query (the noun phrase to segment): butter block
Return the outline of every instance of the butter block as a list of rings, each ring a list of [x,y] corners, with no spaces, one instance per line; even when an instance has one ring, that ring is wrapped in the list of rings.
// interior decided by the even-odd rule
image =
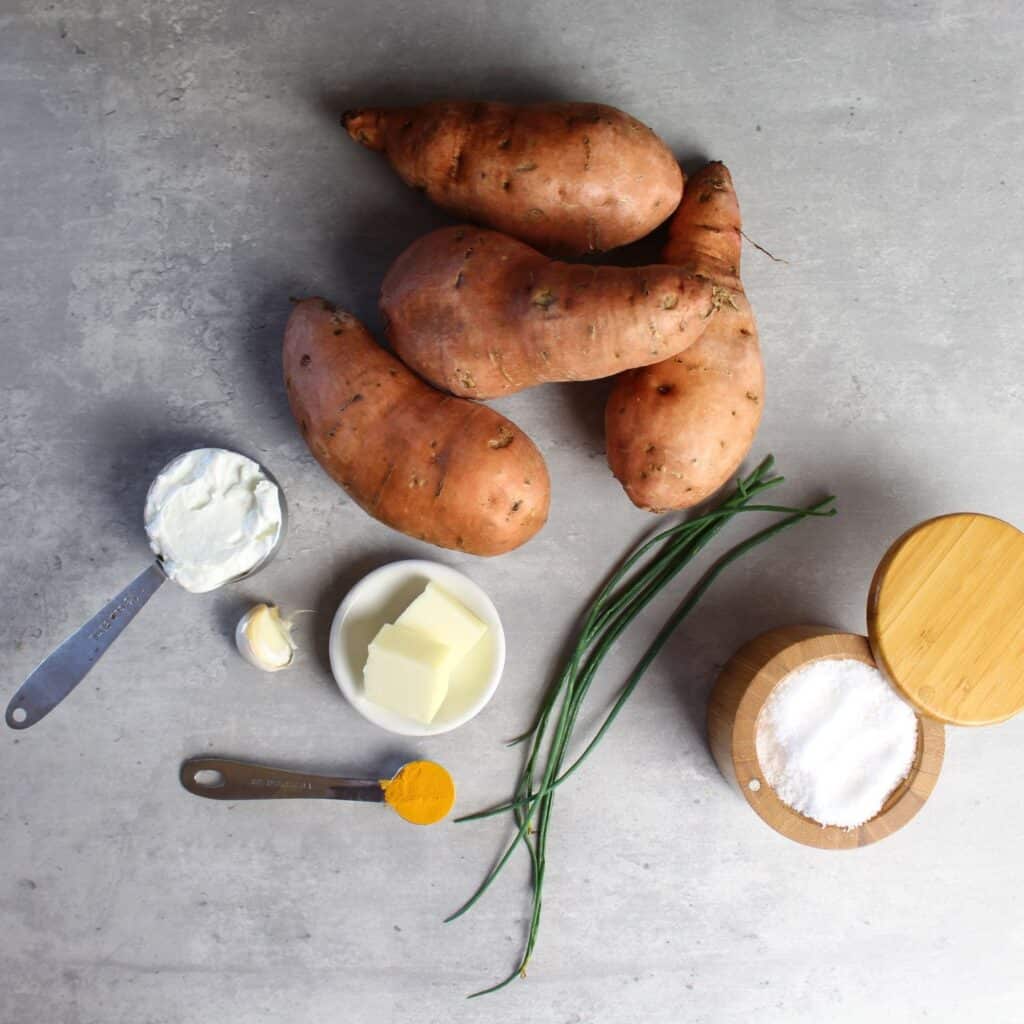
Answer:
[[[452,649],[419,631],[397,624],[383,625],[371,643],[364,672],[364,691],[368,699],[398,714],[429,725],[447,696],[451,668],[455,660]]]
[[[430,581],[424,590],[396,620],[396,624],[416,631],[451,649],[454,655],[454,664],[461,660],[479,641],[487,631],[487,625],[471,612],[460,602],[434,583]]]

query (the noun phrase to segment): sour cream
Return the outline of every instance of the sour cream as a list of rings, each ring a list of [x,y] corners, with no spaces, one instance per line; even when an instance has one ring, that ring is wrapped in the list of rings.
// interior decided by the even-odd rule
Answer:
[[[279,490],[255,461],[225,449],[209,448],[187,452],[170,463],[152,483],[145,506],[145,527],[152,550],[160,557],[166,575],[189,591],[202,594],[248,572],[271,552],[284,525]]]

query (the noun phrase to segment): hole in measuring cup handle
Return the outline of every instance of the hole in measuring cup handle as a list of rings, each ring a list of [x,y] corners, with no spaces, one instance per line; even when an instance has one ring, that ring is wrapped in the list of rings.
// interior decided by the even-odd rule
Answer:
[[[29,694],[23,694],[19,691],[12,697],[5,710],[5,722],[10,729],[17,731],[26,730],[40,721],[49,712],[49,708],[35,706]]]

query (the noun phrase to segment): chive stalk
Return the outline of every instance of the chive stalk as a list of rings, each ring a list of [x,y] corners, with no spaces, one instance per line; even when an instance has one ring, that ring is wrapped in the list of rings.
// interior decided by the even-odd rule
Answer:
[[[505,850],[468,900],[445,921],[452,921],[469,911],[493,884],[520,844],[525,845],[531,862],[532,904],[526,943],[516,968],[498,984],[474,993],[470,998],[498,991],[525,974],[536,943],[540,922],[548,837],[555,791],[574,775],[601,742],[661,649],[723,571],[749,551],[804,519],[836,515],[833,496],[803,508],[753,503],[755,496],[784,482],[784,477],[770,475],[775,461],[768,455],[752,473],[738,481],[734,492],[711,511],[665,529],[638,545],[617,567],[588,607],[572,651],[547,690],[530,730],[510,742],[530,744],[511,800],[462,817],[458,821],[476,820],[511,812],[517,830]],[[748,513],[780,513],[783,518],[732,548],[709,568],[666,621],[625,681],[593,737],[566,768],[565,763],[581,707],[602,662],[619,638],[642,611],[737,514]]]

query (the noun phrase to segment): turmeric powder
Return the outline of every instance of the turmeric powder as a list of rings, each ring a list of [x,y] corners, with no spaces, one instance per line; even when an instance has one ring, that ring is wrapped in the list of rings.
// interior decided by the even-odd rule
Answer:
[[[405,764],[391,780],[380,780],[386,802],[405,820],[418,825],[429,825],[440,821],[450,812],[455,800],[455,786],[450,774],[439,764],[428,761],[415,761]]]

